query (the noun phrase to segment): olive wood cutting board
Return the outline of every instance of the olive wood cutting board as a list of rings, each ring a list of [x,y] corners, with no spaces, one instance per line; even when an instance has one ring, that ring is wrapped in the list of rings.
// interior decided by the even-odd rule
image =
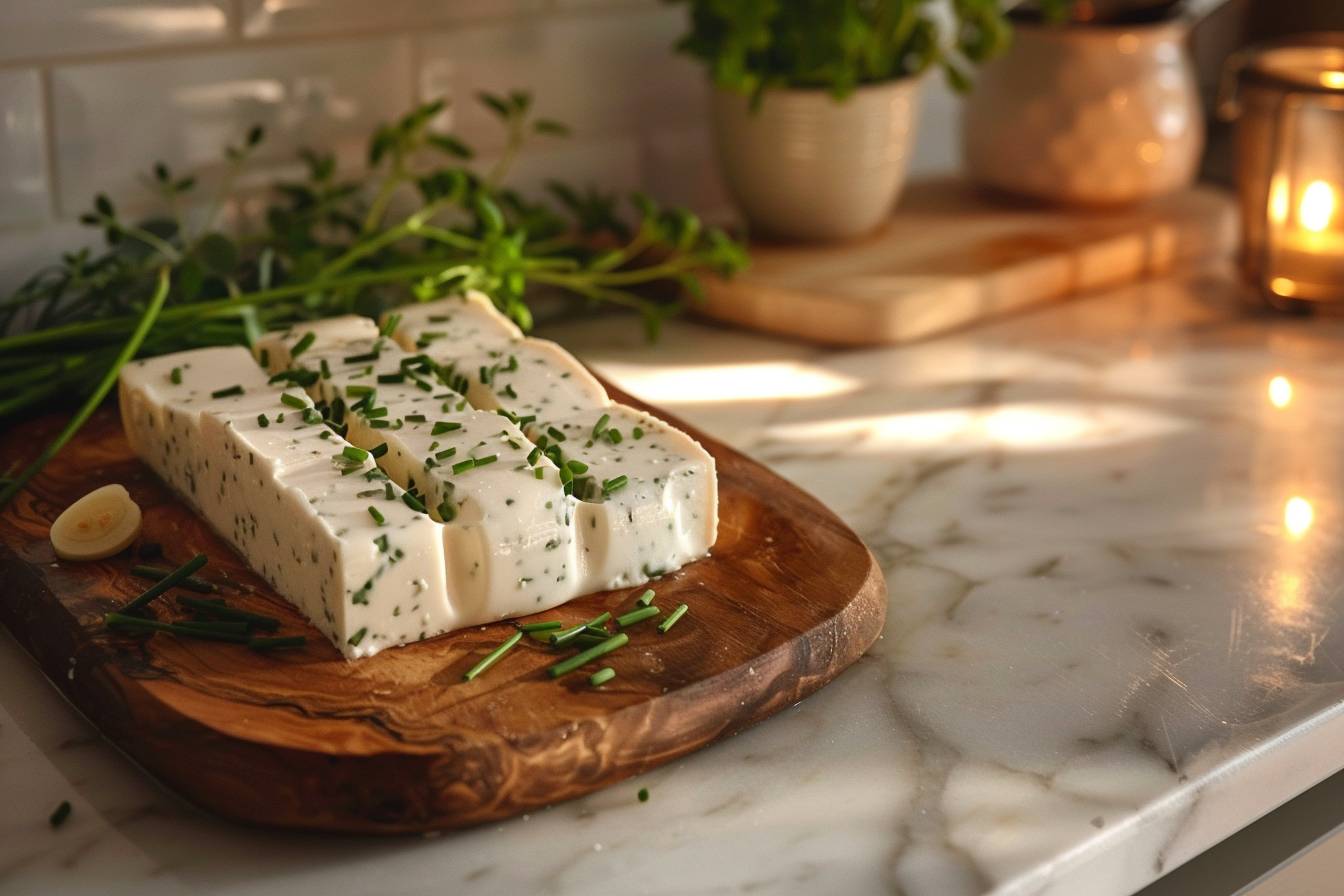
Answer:
[[[1232,253],[1238,242],[1236,202],[1227,191],[1199,185],[1137,206],[1119,209],[1053,208],[984,193],[957,179],[939,179],[911,184],[888,223],[871,236],[840,244],[792,245],[752,242],[751,268],[729,279],[704,278],[704,301],[693,307],[704,316],[754,329],[817,343],[859,345],[902,343],[928,337],[1071,296],[1158,275],[1175,267]]]
[[[514,630],[507,622],[472,628],[349,663],[130,451],[114,407],[105,407],[0,516],[0,618],[56,686],[107,737],[153,775],[196,804],[232,819],[275,826],[362,832],[406,832],[459,827],[497,820],[582,795],[683,755],[784,709],[829,681],[870,647],[883,627],[886,605],[884,579],[864,544],[818,501],[744,456],[676,421],[716,456],[722,521],[713,555],[651,584],[665,613],[684,601],[690,611],[664,636],[647,622],[630,628],[630,644],[583,670],[554,681],[544,671],[559,657],[529,638],[472,683],[462,674]],[[49,525],[66,505],[99,485],[122,482],[145,512],[142,540],[164,545],[164,565],[177,565],[201,551],[211,559],[200,575],[219,582],[229,604],[281,618],[280,634],[303,633],[309,640],[300,650],[259,654],[236,644],[110,634],[100,620],[149,584],[129,574],[136,548],[99,563],[58,562],[47,537]],[[0,436],[0,470],[30,459],[64,422],[54,415],[19,425]],[[588,595],[538,617],[573,622],[630,608],[640,588]],[[603,663],[614,667],[618,677],[596,690],[587,675]]]

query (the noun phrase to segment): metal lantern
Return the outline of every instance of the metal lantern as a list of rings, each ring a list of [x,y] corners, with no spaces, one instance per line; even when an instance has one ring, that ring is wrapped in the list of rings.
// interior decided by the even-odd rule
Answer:
[[[1299,36],[1242,50],[1228,61],[1219,114],[1236,121],[1236,175],[1243,225],[1242,267],[1246,276],[1277,307],[1300,307],[1305,303],[1344,302],[1344,33],[1324,33]]]

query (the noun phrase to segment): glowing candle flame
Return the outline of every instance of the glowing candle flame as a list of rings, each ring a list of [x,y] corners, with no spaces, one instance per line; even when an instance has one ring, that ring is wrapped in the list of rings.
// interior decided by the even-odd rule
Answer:
[[[1269,198],[1269,214],[1271,222],[1275,224],[1282,224],[1288,220],[1290,205],[1290,192],[1288,178],[1283,173],[1272,176]]]
[[[1310,232],[1323,232],[1330,224],[1335,210],[1336,201],[1334,192],[1330,185],[1320,179],[1309,183],[1303,193],[1299,208],[1299,218],[1303,227]]]
[[[1344,89],[1344,71],[1326,71],[1321,73],[1320,77],[1320,81],[1323,86],[1332,89]]]
[[[1270,380],[1268,386],[1268,397],[1272,405],[1277,408],[1285,408],[1291,403],[1294,391],[1291,381],[1286,376],[1278,375]]]
[[[1299,496],[1294,496],[1287,501],[1284,508],[1284,525],[1289,536],[1295,539],[1301,538],[1312,526],[1314,519],[1314,511],[1310,502]]]

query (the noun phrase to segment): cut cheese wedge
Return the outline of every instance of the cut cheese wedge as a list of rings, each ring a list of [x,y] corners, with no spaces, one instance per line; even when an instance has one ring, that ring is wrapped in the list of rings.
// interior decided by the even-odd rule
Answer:
[[[399,321],[391,336],[408,351],[425,351],[433,348],[462,357],[504,348],[523,339],[523,334],[514,323],[497,311],[489,298],[477,291],[470,290],[462,294],[428,302],[400,307],[384,315],[382,321],[385,325],[394,315]]]
[[[308,398],[295,388],[283,393],[271,385],[244,348],[229,348],[180,353],[126,366],[121,376],[123,423],[132,446],[281,594],[301,609],[348,658],[369,656],[384,648],[426,638],[454,628],[457,622],[448,602],[442,536],[436,522],[406,504],[403,491],[369,460],[321,423]]]
[[[558,468],[538,451],[515,424],[499,414],[471,409],[460,395],[440,384],[425,388],[433,374],[418,356],[411,356],[392,343],[361,341],[299,359],[300,368],[322,371],[309,392],[336,410],[351,443],[378,453],[378,463],[393,480],[414,491],[435,518],[442,521],[451,603],[460,626],[546,610],[579,594],[580,577],[573,513],[576,502],[567,494]]]
[[[253,348],[261,365],[276,373],[294,366],[296,349],[300,359],[306,355],[359,340],[375,340],[379,335],[378,327],[370,318],[353,315],[345,315],[298,323],[286,329],[268,332],[261,337]]]
[[[566,461],[578,461],[581,472],[575,478],[576,520],[584,573],[581,591],[597,591],[638,584],[708,554],[717,537],[717,479],[714,459],[696,440],[656,418],[626,405],[617,404],[538,424],[548,435],[538,435],[538,444],[558,446]]]

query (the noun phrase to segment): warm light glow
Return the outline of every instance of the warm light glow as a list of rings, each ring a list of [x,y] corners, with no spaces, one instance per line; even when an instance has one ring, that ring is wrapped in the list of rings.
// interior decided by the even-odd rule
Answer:
[[[603,366],[603,372],[633,393],[648,401],[658,403],[716,403],[737,401],[823,398],[856,391],[862,384],[849,377],[807,364],[783,361],[751,363],[691,366],[672,368],[649,368],[634,364],[610,363]]]
[[[1294,496],[1287,501],[1284,508],[1284,526],[1289,536],[1295,539],[1301,538],[1311,527],[1314,521],[1314,511],[1310,502],[1299,496]]]
[[[1286,376],[1278,375],[1270,380],[1268,386],[1268,397],[1272,405],[1277,408],[1285,408],[1291,403],[1294,391],[1291,381]]]
[[[1284,174],[1280,173],[1272,177],[1269,198],[1269,216],[1272,223],[1281,225],[1288,220],[1290,204],[1290,193],[1288,179]]]
[[[1335,211],[1336,199],[1333,188],[1324,181],[1316,180],[1309,183],[1303,193],[1299,208],[1299,220],[1305,229],[1312,232],[1323,232],[1330,224]]]
[[[1270,289],[1278,295],[1288,297],[1294,296],[1296,292],[1296,284],[1293,280],[1283,277],[1276,277],[1271,279],[1270,284]]]
[[[1323,86],[1333,89],[1344,89],[1344,71],[1327,71],[1320,74],[1320,81]]]

